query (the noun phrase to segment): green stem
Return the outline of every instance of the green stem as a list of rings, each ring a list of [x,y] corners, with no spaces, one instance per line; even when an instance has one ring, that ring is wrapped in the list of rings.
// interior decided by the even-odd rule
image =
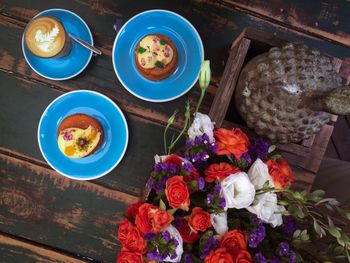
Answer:
[[[206,89],[205,88],[201,88],[201,94],[195,110],[194,115],[195,116],[196,116],[196,112],[197,113],[202,102],[203,101]],[[206,75],[205,78],[206,80]]]

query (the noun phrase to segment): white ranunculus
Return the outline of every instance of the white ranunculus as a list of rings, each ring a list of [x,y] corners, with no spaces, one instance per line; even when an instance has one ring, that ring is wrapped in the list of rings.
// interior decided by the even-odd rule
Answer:
[[[174,226],[170,225],[169,227],[164,230],[169,232],[171,237],[176,239],[178,242],[179,243],[177,247],[176,248],[176,252],[175,250],[177,257],[173,259],[171,259],[168,255],[168,257],[164,259],[164,262],[180,262],[183,252],[183,240],[180,233],[179,232]]]
[[[260,195],[257,195],[253,205],[247,208],[249,212],[257,215],[257,217],[267,223],[269,223],[274,227],[278,226],[282,224],[282,217],[281,212],[285,211],[284,207],[277,204],[278,199],[276,193],[268,192]],[[271,177],[268,172],[268,166],[264,163],[258,158],[252,165],[248,171],[248,176],[254,186],[256,190],[263,188],[264,182],[268,181],[270,187],[275,187]]]
[[[240,172],[235,174],[232,174],[225,178],[221,183],[221,196],[225,197],[226,204],[226,208],[235,208],[237,209],[246,208],[251,205],[254,200],[255,196],[255,190],[254,186],[250,181],[247,174],[244,172]]]
[[[248,176],[250,180],[254,186],[256,190],[261,189],[266,181],[268,181],[270,186],[273,187],[274,185],[272,179],[269,174],[267,164],[263,163],[261,159],[257,158],[248,171]]]
[[[253,205],[247,208],[248,211],[256,215],[260,219],[267,223],[270,223],[272,227],[280,226],[283,222],[282,220],[282,216],[281,212],[285,211],[284,207],[277,204],[277,197],[276,193],[268,192],[261,195],[257,195],[256,199],[253,204]]]
[[[197,136],[202,136],[204,133],[207,134],[211,143],[215,141],[213,134],[214,127],[213,123],[208,115],[197,112],[192,124],[188,130],[188,134],[190,139],[194,140]]]
[[[213,226],[220,239],[228,230],[227,217],[227,213],[226,211],[221,213],[216,214],[214,213],[210,214],[212,226]]]

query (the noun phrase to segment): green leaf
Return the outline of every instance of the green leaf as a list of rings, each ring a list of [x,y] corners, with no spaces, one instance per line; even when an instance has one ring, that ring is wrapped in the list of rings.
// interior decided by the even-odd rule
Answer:
[[[271,153],[276,150],[276,145],[271,145],[268,150],[268,153]]]
[[[303,230],[300,235],[301,239],[301,240],[306,241],[308,241],[309,240],[309,236],[307,232],[307,230]]]
[[[164,211],[166,210],[166,205],[162,199],[160,199],[159,204],[160,209]]]
[[[324,196],[325,195],[325,191],[320,189],[318,190],[316,190],[311,193],[318,196]]]
[[[328,232],[334,237],[338,239],[341,237],[341,234],[339,230],[333,225],[333,226],[328,227]]]
[[[329,226],[332,227],[334,226],[334,223],[332,219],[328,216],[327,217]]]
[[[344,214],[347,219],[350,220],[350,212],[348,212]]]
[[[299,237],[300,236],[301,230],[297,229],[294,233],[293,235],[293,239],[295,239]]]
[[[321,237],[322,237],[322,229],[315,219],[313,221],[313,226],[316,233]]]
[[[297,216],[302,219],[303,217],[304,219],[305,215],[303,211],[301,210],[303,209],[297,208],[296,211],[295,210]]]
[[[161,61],[157,61],[155,64],[155,66],[159,68],[163,68],[164,66],[164,65]]]
[[[147,49],[144,48],[140,46],[138,50],[138,53],[143,54]]]
[[[168,212],[172,215],[174,215],[177,210],[177,208],[173,209],[169,209]]]
[[[164,39],[160,39],[160,44],[162,45],[166,45],[167,43]]]

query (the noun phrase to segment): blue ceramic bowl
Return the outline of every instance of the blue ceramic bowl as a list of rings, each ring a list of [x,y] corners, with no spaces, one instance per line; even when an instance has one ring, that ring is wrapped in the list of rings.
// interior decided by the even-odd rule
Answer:
[[[31,53],[25,45],[24,37],[23,33],[22,42],[22,50],[25,58],[30,67],[38,74],[48,79],[57,80],[63,80],[72,78],[82,72],[90,62],[92,56],[92,52],[83,47],[79,44],[72,40],[72,50],[68,56],[56,58],[41,58]],[[93,45],[93,38],[89,28],[85,22],[77,15],[70,11],[62,9],[50,9],[39,13],[34,17],[45,16],[51,16],[57,18],[63,25],[67,32],[83,40],[92,45]]]
[[[116,167],[121,160],[126,151],[128,140],[128,130],[126,121],[124,115],[116,104],[106,96],[96,92],[85,90],[80,90],[67,93],[55,99],[45,110],[40,120],[38,127],[38,139],[39,147],[43,156],[53,169],[63,175],[73,179],[84,180],[89,180],[98,178],[106,174]],[[57,142],[57,131],[60,124],[63,119],[68,116],[77,113],[84,113],[98,120],[103,127],[104,131],[104,141],[100,148],[93,154],[87,157],[74,159],[65,156],[59,149]]]
[[[163,102],[172,100],[181,96],[191,89],[198,79],[201,64],[204,58],[204,51],[201,39],[195,28],[183,17],[175,13],[164,10],[151,10],[138,14],[125,23],[118,33],[114,43],[112,58],[115,71],[118,78],[122,84],[130,93],[143,100],[155,102]],[[172,75],[165,79],[157,82],[148,80],[139,73],[136,67],[134,59],[134,50],[138,43],[144,36],[153,33],[164,34],[172,40],[176,47],[178,52],[178,64],[176,69]]]

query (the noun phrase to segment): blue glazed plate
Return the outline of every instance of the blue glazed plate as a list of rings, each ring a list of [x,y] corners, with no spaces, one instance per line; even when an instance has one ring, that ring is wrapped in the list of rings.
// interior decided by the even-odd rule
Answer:
[[[172,100],[181,96],[191,89],[198,79],[201,64],[204,58],[204,51],[201,39],[195,28],[183,17],[175,13],[164,10],[151,10],[138,14],[125,23],[118,33],[114,42],[112,59],[114,68],[118,79],[127,90],[138,98],[148,101],[157,102],[163,102]],[[139,73],[134,62],[134,50],[138,43],[144,36],[153,33],[164,34],[172,40],[178,51],[178,64],[174,73],[166,79],[157,82],[148,80]]]
[[[57,98],[51,102],[44,112],[40,120],[38,127],[38,139],[39,147],[43,156],[50,166],[59,173],[72,179],[85,180],[89,180],[98,178],[106,174],[116,167],[121,160],[126,151],[128,140],[128,127],[124,115],[117,105],[107,97],[97,92],[85,90],[80,90],[67,93]],[[57,132],[59,125],[64,118],[75,113],[84,113],[98,120],[103,127],[104,131],[104,141],[100,148],[92,155],[82,158],[73,159],[65,156],[59,149],[57,142]]]
[[[68,56],[57,58],[41,58],[32,54],[27,48],[24,42],[24,33],[22,39],[22,50],[25,58],[30,67],[38,74],[45,78],[55,80],[64,80],[72,78],[79,74],[86,68],[90,61],[93,53],[72,40],[72,50]],[[45,16],[52,16],[60,20],[67,32],[83,40],[92,45],[93,45],[93,40],[92,35],[88,26],[79,16],[72,12],[64,9],[50,9],[39,13],[34,17]]]

